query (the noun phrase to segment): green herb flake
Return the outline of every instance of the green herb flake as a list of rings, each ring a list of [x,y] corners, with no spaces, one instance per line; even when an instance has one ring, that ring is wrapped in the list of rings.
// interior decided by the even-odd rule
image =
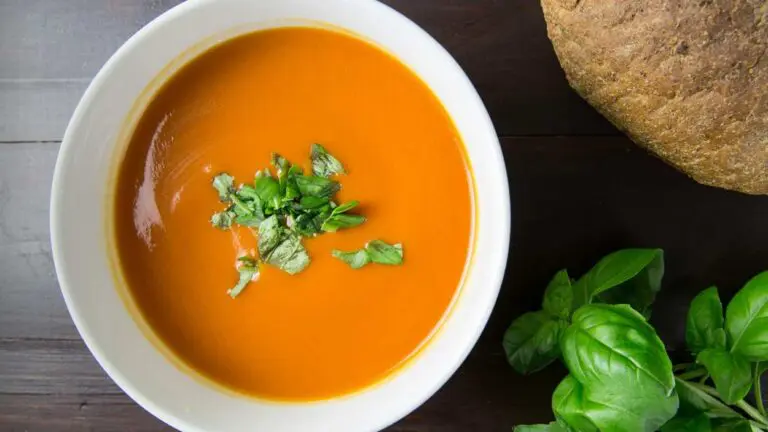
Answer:
[[[281,242],[266,256],[265,261],[269,264],[279,268],[284,271],[292,275],[299,273],[307,267],[310,261],[309,257],[299,237],[293,234],[287,234],[282,237]]]
[[[403,261],[403,249],[401,244],[390,245],[380,240],[373,240],[366,245],[366,249],[370,257],[372,262],[380,264],[391,265],[401,265]]]
[[[323,177],[315,176],[296,176],[295,179],[299,193],[304,196],[312,196],[324,198],[331,198],[334,194],[340,190],[340,184],[336,182]]]
[[[390,245],[380,240],[373,240],[367,244],[365,248],[355,251],[348,252],[337,250],[331,251],[333,256],[345,262],[353,268],[358,269],[372,262],[374,263],[388,265],[401,265],[403,261],[403,249],[401,244]]]
[[[294,166],[290,166],[286,175],[280,178],[281,188],[283,192],[283,196],[284,200],[292,200],[296,198],[301,198],[301,193],[300,193],[296,184],[296,177],[303,176],[303,170],[301,167],[293,165]]]
[[[319,144],[313,144],[311,147],[310,157],[312,165],[312,171],[315,176],[324,177],[328,177],[332,175],[345,174],[346,173],[340,161],[327,152],[323,146]]]
[[[335,232],[339,229],[354,227],[360,225],[366,221],[365,217],[358,215],[350,215],[343,214],[339,215],[332,215],[324,221],[321,227],[322,231],[329,232]]]
[[[260,198],[255,188],[255,187],[245,184],[240,186],[236,193],[239,198],[244,201],[260,201]]]
[[[305,213],[296,217],[293,224],[292,229],[301,235],[307,237],[312,237],[322,232],[321,226],[328,217],[328,213]]]
[[[279,225],[279,220],[276,215],[272,215],[259,224],[258,229],[258,251],[261,258],[263,260],[277,247],[280,242],[282,234],[282,231]]]
[[[326,205],[330,202],[328,198],[313,196],[303,196],[300,200],[299,204],[302,210],[310,210],[317,209]]]
[[[332,250],[332,256],[341,260],[348,264],[352,269],[358,269],[370,263],[371,260],[369,255],[365,249],[360,249],[360,250],[349,252],[345,252],[338,250]]]
[[[239,275],[239,279],[236,285],[232,288],[228,290],[228,294],[233,298],[237,297],[251,281],[258,277],[259,271],[257,262],[252,258],[248,256],[242,256],[238,258],[239,264],[238,269]]]
[[[281,203],[280,190],[280,186],[277,180],[276,180],[270,175],[268,170],[263,172],[261,171],[257,173],[255,183],[255,190],[264,207],[273,210],[279,208]]]
[[[218,194],[219,198],[221,202],[230,202],[230,196],[234,191],[234,178],[227,173],[220,173],[213,178],[212,185],[216,190]]]
[[[230,211],[226,211],[218,212],[213,214],[210,221],[213,226],[217,228],[222,230],[226,230],[230,229],[234,219],[234,214]]]
[[[353,200],[340,205],[334,208],[331,214],[331,216],[342,214],[358,206],[359,202],[355,200]]]

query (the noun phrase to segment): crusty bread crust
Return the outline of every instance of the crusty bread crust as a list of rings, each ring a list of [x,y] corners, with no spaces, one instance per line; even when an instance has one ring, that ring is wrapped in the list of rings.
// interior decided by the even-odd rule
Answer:
[[[592,105],[639,144],[647,148],[701,183],[753,194],[768,194],[768,16],[768,0],[541,0],[550,39],[571,86]]]

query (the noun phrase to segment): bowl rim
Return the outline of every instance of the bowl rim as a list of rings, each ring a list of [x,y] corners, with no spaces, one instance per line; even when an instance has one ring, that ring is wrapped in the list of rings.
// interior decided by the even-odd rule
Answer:
[[[72,294],[73,286],[65,257],[63,233],[66,228],[63,224],[61,213],[65,195],[65,188],[56,186],[64,183],[66,167],[65,161],[77,143],[73,138],[75,131],[83,121],[88,107],[111,77],[120,59],[124,54],[150,39],[153,32],[182,15],[203,5],[214,3],[216,0],[188,0],[157,16],[135,33],[115,51],[94,77],[81,98],[69,122],[61,143],[54,170],[50,208],[50,227],[53,259],[59,284],[66,306],[77,329],[87,347],[102,368],[124,392],[146,410],[164,422],[180,430],[202,430],[197,426],[173,414],[134,385],[109,359],[108,355],[93,335],[89,326],[83,319]],[[502,222],[493,228],[498,241],[500,265],[495,273],[486,276],[486,283],[493,287],[483,310],[479,311],[480,319],[471,336],[472,343],[466,344],[453,363],[443,368],[444,372],[433,387],[423,392],[423,397],[389,416],[389,420],[374,427],[382,429],[397,421],[422,404],[443,386],[465,360],[475,345],[491,314],[500,290],[508,256],[511,224],[511,208],[506,168],[500,146],[496,137],[496,145],[491,147],[490,157],[496,163],[493,167],[504,181],[496,185],[504,195],[494,205],[494,211],[499,212]],[[471,102],[478,103],[486,124],[482,126],[497,136],[489,116],[476,90],[461,67],[445,49],[425,31],[399,12],[375,0],[355,0],[373,8],[391,13],[418,32],[441,55],[446,57],[460,73],[476,100]],[[475,212],[480,211],[480,206],[476,205]],[[410,362],[418,362],[418,357]],[[342,3],[348,0],[338,0]]]

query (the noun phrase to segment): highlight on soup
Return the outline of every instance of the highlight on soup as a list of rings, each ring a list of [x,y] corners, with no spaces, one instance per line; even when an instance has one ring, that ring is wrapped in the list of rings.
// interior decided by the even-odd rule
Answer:
[[[239,393],[267,399],[294,401],[327,399],[354,392],[382,380],[416,354],[438,328],[458,292],[471,252],[473,213],[472,178],[458,132],[438,99],[412,71],[382,50],[351,35],[319,28],[292,27],[255,32],[223,42],[188,62],[159,89],[138,120],[118,169],[112,221],[116,260],[131,300],[152,332],[175,357],[200,375]]]

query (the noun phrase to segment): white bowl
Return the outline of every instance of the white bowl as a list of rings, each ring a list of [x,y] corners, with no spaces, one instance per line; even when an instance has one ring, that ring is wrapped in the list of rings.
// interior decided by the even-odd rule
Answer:
[[[496,300],[506,262],[509,241],[510,209],[506,172],[495,131],[480,98],[461,68],[435,40],[404,16],[373,0],[189,0],[158,17],[128,40],[101,69],[85,93],[68,126],[56,165],[51,206],[51,228],[54,259],[62,292],[71,315],[83,339],[105,371],[136,402],[168,424],[183,431],[266,431],[273,432],[334,431],[370,431],[383,429],[415,409],[439,389],[462,363],[481,333]],[[358,393],[327,401],[307,403],[281,403],[261,401],[221,391],[180,370],[150,342],[120,296],[111,263],[109,222],[115,161],[121,157],[126,120],[151,96],[151,89],[187,60],[215,42],[252,30],[301,24],[328,25],[350,31],[386,50],[412,69],[434,92],[453,119],[465,145],[474,176],[476,201],[474,255],[462,288],[442,327],[416,358],[386,380]]]

